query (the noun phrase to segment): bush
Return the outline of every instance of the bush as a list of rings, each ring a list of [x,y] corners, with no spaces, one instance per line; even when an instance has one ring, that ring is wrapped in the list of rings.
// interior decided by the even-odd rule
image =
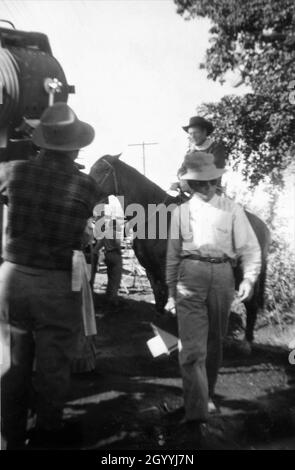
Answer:
[[[294,202],[295,188],[295,165],[289,167],[283,176],[283,185],[275,185],[267,178],[251,190],[243,180],[240,167],[235,173],[228,173],[226,192],[228,196],[232,197],[250,211],[265,221],[270,230],[272,239],[268,256],[268,264],[265,294],[265,308],[260,318],[278,324],[295,322],[295,206]]]
[[[268,267],[265,296],[265,314],[276,323],[290,323],[295,321],[295,261],[294,254],[284,239],[279,236],[279,234],[274,232],[269,254],[268,259]]]

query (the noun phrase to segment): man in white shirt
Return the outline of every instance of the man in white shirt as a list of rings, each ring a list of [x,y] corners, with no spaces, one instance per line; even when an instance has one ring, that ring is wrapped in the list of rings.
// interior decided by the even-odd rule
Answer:
[[[169,290],[169,298],[166,308],[177,314],[182,349],[179,354],[179,359],[183,382],[185,413],[185,422],[207,422],[209,399],[213,397],[218,371],[222,358],[222,340],[226,333],[229,314],[235,288],[232,263],[237,257],[241,258],[244,278],[239,287],[239,296],[241,301],[250,299],[253,292],[253,286],[259,274],[261,266],[261,251],[255,234],[242,207],[231,200],[216,194],[218,180],[226,170],[215,167],[213,154],[195,151],[190,154],[190,166],[181,178],[188,182],[193,197],[173,210],[167,251],[166,278]]]

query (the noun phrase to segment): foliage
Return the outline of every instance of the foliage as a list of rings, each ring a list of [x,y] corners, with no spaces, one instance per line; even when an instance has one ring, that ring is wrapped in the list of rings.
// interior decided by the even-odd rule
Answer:
[[[278,321],[294,319],[295,295],[295,270],[294,247],[290,247],[286,231],[295,229],[289,216],[281,217],[282,209],[278,204],[283,190],[285,169],[290,167],[294,153],[295,127],[295,0],[175,0],[177,11],[187,19],[205,17],[211,19],[210,42],[204,63],[199,66],[206,69],[208,78],[223,83],[228,72],[233,72],[237,75],[238,85],[243,83],[250,86],[251,92],[243,96],[225,96],[217,103],[207,103],[198,108],[197,112],[211,119],[215,125],[215,138],[222,139],[228,149],[231,167],[242,172],[253,201],[258,187],[263,183],[265,191],[268,195],[264,202],[263,215],[272,231],[272,241],[268,261],[268,272],[266,288],[266,311],[270,317]]]
[[[294,254],[284,239],[280,237],[278,233],[274,232],[273,238],[269,255],[268,256],[268,272],[266,286],[266,302],[265,309],[269,314],[277,322],[283,321],[288,322],[295,322],[295,315],[294,311],[295,305],[295,261]]]
[[[286,321],[295,320],[295,235],[294,231],[295,225],[295,203],[294,199],[295,189],[295,164],[293,163],[283,174],[284,186],[283,190],[277,187],[269,191],[269,202],[267,205],[269,210],[268,219],[272,221],[270,226],[272,233],[272,241],[268,258],[268,272],[266,290],[266,306],[268,311],[275,314],[275,319],[281,319]]]
[[[242,162],[244,176],[248,181],[249,187],[253,187],[266,176],[270,176],[274,184],[281,181],[281,171],[292,161],[292,154],[289,150],[293,144],[294,140],[292,127],[295,123],[295,119],[290,123],[285,122],[277,131],[271,130],[269,120],[275,110],[273,100],[259,95],[247,94],[241,97],[232,95],[223,97],[218,103],[207,103],[198,108],[199,113],[214,121],[216,129],[214,133],[215,138],[222,139],[228,151],[233,168]]]
[[[280,324],[285,323],[295,322],[295,235],[294,231],[295,223],[295,203],[294,199],[295,189],[295,165],[291,165],[283,174],[283,189],[268,182],[261,182],[256,187],[249,191],[246,183],[239,178],[235,179],[236,173],[229,171],[227,178],[226,193],[242,204],[251,212],[257,214],[260,218],[266,222],[271,232],[271,244],[268,256],[268,264],[265,297],[265,303],[264,316],[260,315],[260,319],[258,323],[264,323],[265,320]]]
[[[295,139],[295,119],[294,112],[295,100],[291,99],[291,90],[295,83],[295,23],[294,0],[174,0],[178,7],[177,11],[186,18],[207,17],[212,21],[210,45],[206,55],[205,63],[200,65],[207,70],[209,79],[224,81],[227,71],[234,71],[239,74],[239,81],[251,86],[252,92],[242,97],[234,96],[224,97],[218,104],[210,103],[204,106],[204,114],[213,119],[216,124],[217,136],[221,136],[227,143],[233,163],[245,161],[244,174],[252,187],[266,175],[270,175],[274,183],[280,181],[281,171],[289,165],[292,159],[291,149]]]

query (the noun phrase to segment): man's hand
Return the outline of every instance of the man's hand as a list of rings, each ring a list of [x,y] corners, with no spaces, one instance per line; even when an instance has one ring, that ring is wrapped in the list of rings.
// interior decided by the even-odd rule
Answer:
[[[175,182],[174,182],[170,185],[169,190],[172,191],[179,191],[180,189],[180,185],[179,181]]]
[[[253,286],[252,282],[248,279],[244,279],[241,283],[239,287],[238,295],[241,302],[250,300],[253,294]]]
[[[169,311],[172,315],[176,315],[176,303],[175,298],[171,297],[169,297],[167,302],[165,306],[165,310]]]

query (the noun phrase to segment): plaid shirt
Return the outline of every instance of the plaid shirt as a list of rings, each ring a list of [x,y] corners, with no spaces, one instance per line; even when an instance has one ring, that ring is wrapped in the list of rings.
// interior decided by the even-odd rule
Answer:
[[[88,175],[79,172],[74,163],[69,157],[60,154],[56,155],[52,153],[45,154],[34,161],[13,161],[0,164],[0,193],[8,196],[8,222],[6,234],[6,244],[3,255],[4,260],[23,265],[48,269],[71,270],[72,251],[81,249],[83,234],[88,218],[92,216],[92,211],[95,205],[102,197],[93,179]]]

